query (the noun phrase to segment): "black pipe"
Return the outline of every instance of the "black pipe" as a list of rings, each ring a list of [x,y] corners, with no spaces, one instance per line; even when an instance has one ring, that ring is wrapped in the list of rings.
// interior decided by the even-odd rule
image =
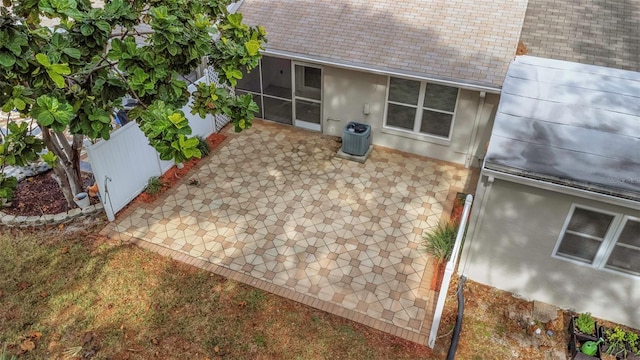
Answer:
[[[466,278],[463,274],[460,279],[458,287],[458,292],[457,296],[458,302],[458,312],[450,346],[447,356],[447,360],[454,360],[458,344],[459,337],[461,330],[463,317],[464,307],[464,301],[463,288]]]

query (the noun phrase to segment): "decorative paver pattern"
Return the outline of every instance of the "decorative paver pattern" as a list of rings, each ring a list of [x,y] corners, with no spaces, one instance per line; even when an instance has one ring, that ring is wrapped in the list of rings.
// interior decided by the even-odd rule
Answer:
[[[575,1],[571,0],[529,0],[521,37],[530,55],[541,57],[636,71],[640,71],[640,0]]]
[[[237,135],[228,132],[229,139],[207,159],[194,176],[202,182],[197,186],[182,184],[154,204],[131,209],[106,230],[113,236],[133,237],[170,250],[173,256],[187,255],[205,269],[208,262],[223,275],[233,273],[241,280],[254,285],[259,281],[263,288],[338,314],[350,318],[412,340],[425,342],[430,323],[433,296],[422,281],[428,257],[418,249],[422,231],[437,225],[456,193],[465,187],[470,172],[458,166],[422,157],[376,148],[366,163],[362,164],[336,158],[340,139],[284,126],[256,122],[253,128]]]
[[[249,24],[263,25],[268,33],[267,50],[277,50],[364,66],[418,74],[424,76],[495,86],[501,86],[509,63],[514,57],[527,5],[527,0],[381,0],[373,1],[353,0],[331,1],[303,0],[245,0],[239,10]]]

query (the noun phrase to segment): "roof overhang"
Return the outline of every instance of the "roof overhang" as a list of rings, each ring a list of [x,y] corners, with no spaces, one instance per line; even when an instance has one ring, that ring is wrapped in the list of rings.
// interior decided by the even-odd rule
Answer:
[[[514,60],[508,69],[483,169],[500,174],[510,174],[512,180],[528,179],[593,193],[599,196],[609,196],[640,202],[640,73],[561,61],[524,56]]]
[[[459,80],[449,79],[443,77],[425,76],[427,75],[406,71],[400,71],[388,68],[380,67],[333,59],[296,53],[287,51],[273,49],[267,48],[262,52],[264,55],[290,59],[297,61],[319,64],[345,69],[365,72],[388,76],[401,77],[420,81],[424,81],[476,91],[482,91],[495,94],[500,94],[501,88],[496,86],[472,82],[464,82]]]

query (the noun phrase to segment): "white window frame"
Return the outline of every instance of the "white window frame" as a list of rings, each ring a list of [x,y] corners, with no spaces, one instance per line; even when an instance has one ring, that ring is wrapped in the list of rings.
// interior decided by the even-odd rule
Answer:
[[[614,273],[620,275],[636,278],[640,277],[640,274],[637,274],[607,267],[607,262],[617,243],[619,237],[628,221],[640,221],[640,218],[632,216],[583,205],[579,204],[572,204],[559,235],[552,253],[552,257],[558,259],[576,264]],[[565,255],[559,255],[557,252],[567,231],[568,226],[574,214],[576,208],[582,209],[599,213],[613,216],[611,223],[597,251],[591,264],[575,259],[573,259]]]
[[[390,83],[392,76],[388,76],[387,79],[384,116],[383,127],[382,132],[403,136],[415,139],[428,141],[438,143],[444,145],[449,145],[452,137],[460,95],[460,88],[446,84],[439,84],[435,82],[420,81],[415,79],[393,76],[395,78],[419,82],[420,86],[418,99],[416,105],[408,104],[389,100],[390,87]],[[457,88],[456,101],[453,112],[426,107],[424,105],[424,100],[427,88],[429,84],[433,84]],[[426,110],[451,115],[452,119],[447,137],[424,133],[420,131],[423,117],[423,112]],[[389,104],[399,105],[416,109],[416,114],[414,120],[414,125],[413,130],[409,130],[389,125],[387,123]]]

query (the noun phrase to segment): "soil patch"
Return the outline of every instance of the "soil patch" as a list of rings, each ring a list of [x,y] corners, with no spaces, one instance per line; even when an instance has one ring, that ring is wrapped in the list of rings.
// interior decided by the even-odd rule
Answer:
[[[31,177],[25,179],[18,184],[11,206],[0,209],[3,213],[19,216],[40,216],[46,214],[55,214],[65,212],[70,210],[65,199],[62,191],[56,180],[53,177],[53,171],[50,171]],[[93,182],[93,175],[89,173],[81,173],[85,188]],[[98,203],[98,199],[92,199],[92,204]]]

